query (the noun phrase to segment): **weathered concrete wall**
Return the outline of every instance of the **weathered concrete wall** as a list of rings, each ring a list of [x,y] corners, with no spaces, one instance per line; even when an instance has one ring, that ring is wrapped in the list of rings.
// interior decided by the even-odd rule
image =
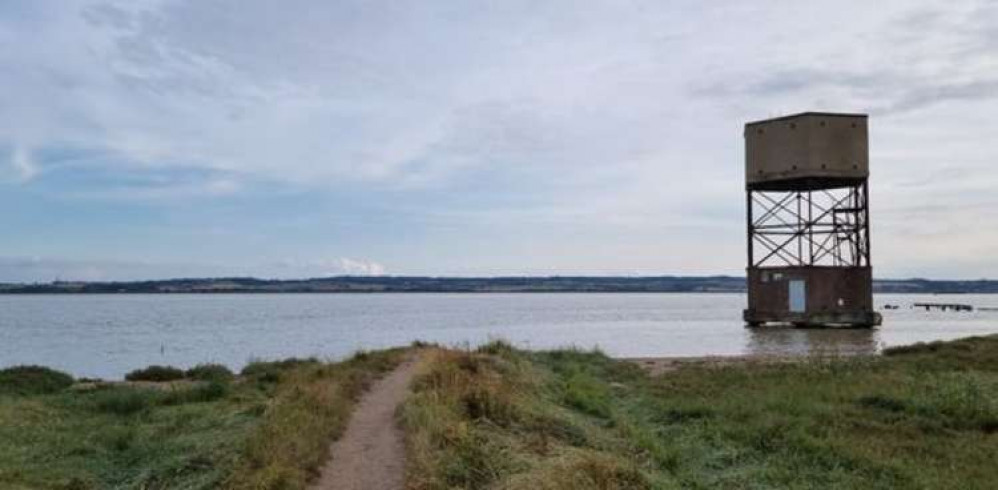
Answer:
[[[868,128],[866,115],[814,113],[805,113],[796,115],[745,124],[746,184],[750,188],[781,187],[793,181],[833,182],[838,181],[847,182],[865,179],[869,174]],[[811,187],[821,187],[820,183]]]

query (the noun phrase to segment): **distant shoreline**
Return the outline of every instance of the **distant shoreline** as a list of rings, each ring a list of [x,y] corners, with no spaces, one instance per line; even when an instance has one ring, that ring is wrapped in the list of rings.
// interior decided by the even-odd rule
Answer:
[[[299,294],[306,293],[468,293],[745,293],[745,278],[730,276],[671,276],[615,277],[565,276],[539,277],[423,277],[391,276],[338,276],[334,277],[295,280],[274,280],[250,278],[200,278],[118,282],[84,282],[62,281],[33,284],[0,284],[0,294],[208,294],[263,293]],[[943,294],[998,294],[998,280],[974,280],[883,279],[874,281],[874,293]]]

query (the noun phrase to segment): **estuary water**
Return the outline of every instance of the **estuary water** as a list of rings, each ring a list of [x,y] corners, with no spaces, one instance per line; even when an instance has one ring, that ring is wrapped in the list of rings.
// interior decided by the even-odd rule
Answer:
[[[998,311],[930,312],[910,308],[911,303],[924,301],[966,303],[981,307],[998,307],[998,295],[877,295],[875,303],[884,316],[884,326],[874,330],[803,330],[787,328],[745,329],[740,315],[746,301],[743,294],[610,293],[407,294],[228,294],[206,295],[56,295],[0,296],[0,366],[35,364],[50,366],[80,376],[118,379],[129,370],[151,364],[168,364],[185,367],[204,362],[219,362],[238,369],[250,360],[304,356],[337,359],[359,350],[405,345],[417,339],[451,345],[475,345],[499,337],[524,348],[597,347],[616,357],[672,357],[718,355],[804,355],[813,353],[868,354],[888,346],[998,332]],[[883,304],[900,305],[898,310],[883,310]]]

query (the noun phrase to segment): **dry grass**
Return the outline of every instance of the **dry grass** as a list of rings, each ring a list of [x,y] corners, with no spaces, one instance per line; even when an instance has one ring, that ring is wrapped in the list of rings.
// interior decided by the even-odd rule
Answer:
[[[517,351],[500,342],[475,351],[438,351],[425,366],[402,413],[408,439],[408,486],[410,490],[491,489],[805,488],[992,488],[998,476],[998,364],[998,335],[894,350],[881,358],[827,359],[791,364],[756,364],[720,367],[684,366],[658,377],[649,376],[633,365],[612,360],[599,353],[570,350],[535,353]]]
[[[502,343],[494,343],[474,352],[438,350],[428,360],[414,383],[413,393],[403,408],[402,414],[407,433],[408,489],[425,490],[450,488],[573,489],[649,488],[651,484],[643,472],[630,461],[627,447],[602,432],[598,421],[570,409],[572,405],[585,407],[581,411],[597,410],[601,402],[584,398],[591,395],[590,386],[560,385],[553,375]],[[566,401],[560,406],[555,400]]]

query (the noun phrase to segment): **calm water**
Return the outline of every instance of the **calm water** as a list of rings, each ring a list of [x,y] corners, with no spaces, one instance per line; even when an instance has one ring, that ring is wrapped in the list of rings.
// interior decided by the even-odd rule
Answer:
[[[251,359],[296,356],[342,357],[358,350],[407,344],[416,339],[452,344],[474,344],[500,337],[527,348],[548,348],[565,346],[600,347],[610,355],[622,357],[728,355],[743,354],[872,353],[885,346],[998,332],[998,312],[949,313],[916,311],[907,307],[915,301],[948,301],[998,307],[998,296],[976,295],[944,296],[880,295],[876,299],[878,309],[885,303],[902,305],[900,310],[884,311],[885,325],[874,331],[846,330],[745,329],[739,318],[746,299],[740,294],[396,294],[340,295],[331,294],[235,295],[0,296],[0,365],[39,364],[59,368],[81,376],[119,378],[127,371],[153,363],[188,366],[201,362],[219,362],[238,368]]]

